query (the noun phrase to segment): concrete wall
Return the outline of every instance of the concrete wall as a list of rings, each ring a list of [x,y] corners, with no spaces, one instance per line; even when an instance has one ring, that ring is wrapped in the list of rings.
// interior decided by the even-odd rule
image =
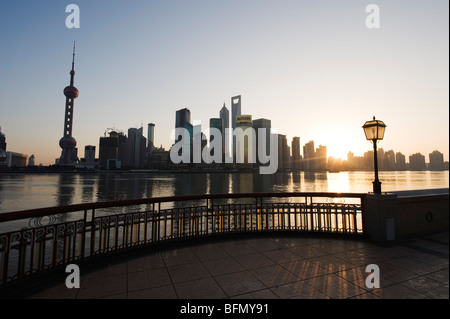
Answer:
[[[436,232],[449,231],[449,194],[447,188],[444,193],[439,190],[439,192],[428,191],[424,193],[409,193],[402,192],[390,194],[369,194],[362,199],[363,213],[363,223],[364,233],[372,242],[381,243],[385,243],[416,235],[428,234]]]
[[[439,195],[432,195],[408,197],[401,197],[397,199],[397,229],[396,233],[398,238],[419,234],[423,234],[449,230],[449,194],[441,194]]]

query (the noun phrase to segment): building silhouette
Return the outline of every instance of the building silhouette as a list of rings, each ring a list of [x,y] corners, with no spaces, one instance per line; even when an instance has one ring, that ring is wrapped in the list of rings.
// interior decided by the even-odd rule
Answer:
[[[151,152],[155,146],[154,141],[155,143],[155,124],[151,123],[148,124],[147,141],[147,148],[150,153],[152,153]]]
[[[406,163],[406,159],[405,155],[400,152],[397,152],[395,155],[395,166],[396,170],[406,170],[407,166]]]
[[[76,146],[77,144],[76,140],[72,136],[73,119],[74,111],[74,101],[79,95],[78,89],[74,85],[74,77],[75,73],[74,69],[75,49],[75,44],[74,42],[73,53],[72,68],[70,72],[70,85],[65,88],[63,92],[66,97],[65,110],[64,128],[64,132],[63,137],[59,140],[59,145],[62,149],[61,155],[58,162],[59,165],[75,165],[78,161],[77,150]]]
[[[7,144],[6,142],[6,138],[5,134],[1,132],[1,126],[0,128],[0,150],[4,150],[2,151],[6,152],[6,148]]]
[[[220,116],[219,116],[222,120],[223,124],[222,125],[223,129],[227,128],[231,128],[230,127],[229,110],[226,107],[224,102],[222,109],[220,111]]]
[[[395,154],[393,150],[390,150],[384,153],[384,155],[383,170],[388,170],[390,171],[395,170],[396,164],[396,158]]]
[[[236,127],[236,118],[241,115],[241,96],[239,95],[240,96],[235,96],[231,98],[231,104],[232,116],[231,121],[232,129],[234,130]]]
[[[33,153],[28,159],[28,166],[31,167],[35,166],[35,156]]]
[[[83,157],[82,162],[86,168],[94,168],[96,165],[96,147],[93,145],[86,145],[85,147],[84,158]]]
[[[442,153],[436,150],[429,154],[429,169],[432,170],[444,170],[445,168],[444,161],[444,157]]]
[[[257,161],[255,162],[261,165],[259,152],[261,147],[262,149],[261,151],[265,153],[266,156],[270,155],[270,145],[271,139],[270,141],[271,133],[271,120],[263,118],[253,120],[253,127],[255,131],[255,141],[253,141],[256,146],[255,148]],[[264,129],[264,130],[260,132],[264,132],[265,136],[265,143],[260,142],[260,133],[259,129]]]
[[[185,108],[177,111],[176,110],[175,128],[186,128],[186,124],[191,124],[191,113],[189,109]],[[181,138],[181,137],[177,136],[175,140],[177,143]]]
[[[225,149],[225,152],[229,151],[228,152],[228,154],[224,153],[224,156],[229,157],[232,155],[229,152],[230,148],[229,144],[227,149],[225,142],[226,143],[230,143],[230,138],[232,131],[231,133],[229,129],[230,127],[230,119],[229,110],[225,107],[225,101],[222,108],[220,111],[220,116],[219,116],[222,120],[222,129],[223,127],[222,133],[222,137]]]
[[[223,125],[224,123],[222,118],[211,118],[209,124],[210,129],[213,128],[219,130],[221,134],[221,142],[220,149],[216,149],[216,148],[212,149],[209,154],[214,157],[216,154],[216,152],[220,152],[220,162],[223,163],[224,161],[225,147],[224,138],[223,140],[224,132]],[[210,131],[209,142],[211,142],[214,140],[213,136]]]
[[[277,134],[278,142],[278,170],[285,170],[289,168],[290,168],[290,150],[287,142],[287,138],[286,135],[281,134]]]
[[[128,161],[127,165],[131,168],[143,168],[145,164],[146,154],[146,139],[143,135],[143,127],[139,128],[129,128],[128,131],[127,149],[128,157]]]
[[[231,98],[231,127],[233,132],[237,126],[236,121],[237,116],[241,116],[241,96],[239,95]],[[236,137],[233,135],[231,142],[232,143],[231,148],[234,160],[236,157]]]
[[[310,141],[304,145],[303,148],[304,170],[309,171],[316,170],[315,163],[315,156],[314,141]]]
[[[301,165],[300,145],[300,137],[293,137],[291,144],[292,154],[292,159],[291,168],[295,170],[299,170],[302,168]]]
[[[409,156],[409,169],[412,170],[426,170],[427,168],[425,161],[425,156],[419,153],[417,153]]]
[[[236,118],[236,128],[242,129],[243,133],[243,139],[237,138],[234,134],[235,146],[235,156],[236,160],[235,163],[240,164],[249,164],[254,163],[255,155],[253,149],[255,136],[252,136],[253,131],[251,130],[253,125],[251,115],[238,115]]]
[[[18,167],[26,167],[28,155],[27,155],[20,153],[8,151],[6,153],[6,159],[5,161],[7,166],[11,168]]]
[[[114,130],[109,132],[109,137],[101,137],[99,143],[99,163],[102,169],[118,169],[122,167],[122,163],[125,166],[128,162],[127,144],[128,139],[127,136],[120,132]]]

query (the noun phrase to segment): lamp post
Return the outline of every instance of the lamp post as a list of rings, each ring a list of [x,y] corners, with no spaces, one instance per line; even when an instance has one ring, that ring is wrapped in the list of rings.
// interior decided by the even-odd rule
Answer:
[[[366,121],[363,127],[365,133],[366,139],[371,141],[373,143],[374,151],[374,161],[375,179],[373,183],[373,190],[375,194],[381,194],[381,183],[378,178],[378,171],[377,148],[377,140],[383,140],[385,130],[386,126],[383,121],[376,120],[374,116],[372,121]]]

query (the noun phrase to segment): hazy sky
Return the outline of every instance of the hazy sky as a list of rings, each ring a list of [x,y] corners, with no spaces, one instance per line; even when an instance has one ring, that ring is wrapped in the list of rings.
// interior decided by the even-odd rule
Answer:
[[[175,110],[190,108],[193,121],[201,121],[203,130],[209,123],[209,118],[217,117],[224,102],[229,109],[231,96],[242,95],[242,113],[272,120],[272,127],[288,137],[289,145],[293,136],[300,136],[302,146],[311,140],[328,147],[328,156],[345,157],[349,150],[360,156],[373,146],[365,138],[361,126],[374,115],[388,125],[385,137],[379,147],[408,155],[419,152],[426,156],[436,149],[444,153],[445,160],[449,160],[449,0],[341,1],[259,0],[187,0],[133,1],[97,0],[49,1],[0,0],[0,126],[7,139],[7,150],[36,156],[36,163],[52,164],[61,152],[57,142],[63,135],[65,99],[62,89],[69,84],[73,41],[76,40],[75,83],[81,95],[75,100],[73,134],[78,143],[79,156],[84,157],[84,145],[96,145],[98,154],[99,139],[109,127],[122,130],[143,125],[145,133],[149,122],[155,123],[155,143],[167,148],[171,146],[170,134],[175,124]],[[66,5],[76,3],[80,9],[80,29],[66,28]],[[366,5],[376,3],[380,9],[380,29],[366,28]]]

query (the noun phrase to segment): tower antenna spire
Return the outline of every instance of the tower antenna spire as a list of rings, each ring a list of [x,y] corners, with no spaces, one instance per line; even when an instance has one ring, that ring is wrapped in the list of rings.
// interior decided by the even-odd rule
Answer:
[[[74,66],[75,54],[75,42],[74,40],[73,51],[73,55],[72,68],[72,72],[74,70]]]

